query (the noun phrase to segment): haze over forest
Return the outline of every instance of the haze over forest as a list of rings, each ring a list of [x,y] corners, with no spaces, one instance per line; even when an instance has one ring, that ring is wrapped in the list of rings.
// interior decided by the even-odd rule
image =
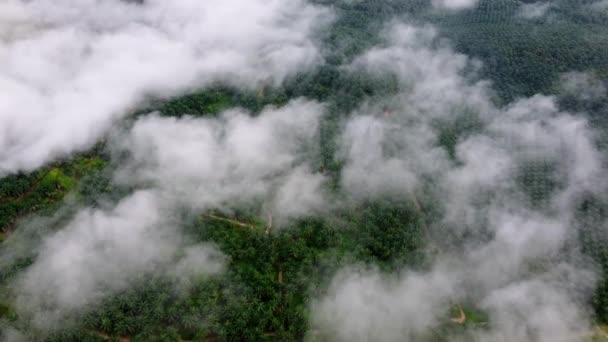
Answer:
[[[294,341],[533,342],[608,341],[608,0],[0,0],[0,341]]]

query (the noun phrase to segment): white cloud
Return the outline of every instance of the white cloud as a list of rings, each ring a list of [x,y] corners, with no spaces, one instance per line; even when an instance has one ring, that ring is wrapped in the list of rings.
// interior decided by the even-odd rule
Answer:
[[[540,95],[518,100],[504,107],[493,105],[489,83],[468,81],[465,70],[474,62],[439,41],[433,28],[397,24],[387,31],[388,46],[373,48],[355,61],[352,68],[374,74],[397,76],[402,92],[383,103],[389,109],[384,112],[374,105],[363,106],[347,123],[341,142],[344,164],[342,184],[346,192],[363,198],[396,192],[408,199],[418,189],[433,189],[435,204],[443,213],[429,229],[432,242],[441,250],[425,272],[388,275],[375,271],[346,270],[336,275],[328,291],[313,304],[312,332],[340,341],[377,341],[413,340],[432,332],[433,328],[448,322],[450,304],[462,302],[473,303],[490,314],[489,328],[464,332],[474,341],[551,341],[581,336],[589,330],[590,322],[584,302],[596,282],[592,270],[579,262],[575,252],[566,252],[566,245],[573,246],[573,214],[577,196],[583,192],[602,193],[606,188],[602,155],[595,146],[593,133],[583,116],[560,111],[553,97]],[[538,161],[551,164],[560,185],[549,185],[543,174],[534,174],[548,202],[540,209],[531,206],[516,178],[526,163]],[[463,125],[457,120],[475,120],[466,133],[455,137],[453,159],[439,146],[440,122]],[[465,241],[454,244],[451,235]]]
[[[536,2],[530,3],[522,4],[519,9],[517,15],[520,17],[527,19],[533,19],[543,17],[552,6],[553,6],[551,2]]]
[[[0,99],[0,176],[20,170],[32,170],[52,160],[89,147],[97,141],[117,119],[125,115],[148,96],[168,97],[191,88],[205,86],[215,81],[224,81],[238,87],[254,88],[259,82],[280,82],[288,75],[311,66],[321,60],[312,35],[330,16],[326,10],[307,4],[303,1],[223,0],[198,1],[192,0],[165,1],[147,0],[141,4],[126,1],[62,0],[21,1],[9,0],[0,4],[0,86],[3,90]]]
[[[596,11],[603,11],[608,10],[608,0],[601,0],[589,5],[589,8]]]
[[[569,72],[561,75],[559,83],[564,94],[576,97],[583,100],[596,100],[606,96],[608,93],[604,83],[592,73],[578,72]]]
[[[162,189],[168,201],[185,204],[189,208],[202,209],[212,207],[221,208],[227,205],[248,202],[258,199],[273,204],[273,214],[285,217],[317,207],[323,201],[319,190],[324,177],[311,173],[306,157],[315,150],[320,116],[323,112],[323,107],[317,103],[300,100],[296,100],[281,108],[268,108],[255,118],[241,110],[231,110],[224,113],[218,119],[174,118],[146,117],[138,120],[120,146],[131,153],[132,160],[116,178],[124,184],[152,184]],[[307,185],[295,190],[300,185]]]
[[[439,8],[451,10],[460,10],[472,8],[477,5],[479,0],[431,0],[434,7]]]

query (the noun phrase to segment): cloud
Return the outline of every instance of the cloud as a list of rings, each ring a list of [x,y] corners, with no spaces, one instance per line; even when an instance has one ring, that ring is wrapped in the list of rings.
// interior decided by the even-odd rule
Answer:
[[[574,96],[583,100],[596,100],[606,96],[608,93],[605,84],[592,73],[586,72],[569,72],[561,75],[559,82],[562,91],[565,95]]]
[[[313,303],[313,324],[320,329],[319,333],[328,340],[343,341],[381,341],[414,340],[424,335],[428,329],[438,322],[438,317],[444,314],[449,303],[447,299],[455,290],[446,274],[438,272],[424,274],[410,273],[403,276],[390,276],[382,275],[373,270],[345,270],[336,275],[323,301]]]
[[[553,5],[551,2],[534,2],[532,3],[526,3],[521,5],[518,11],[517,15],[522,18],[529,19],[533,19],[543,17]]]
[[[15,329],[11,327],[8,327],[2,326],[2,329],[0,333],[0,338],[2,338],[2,341],[9,342],[22,342],[27,341],[27,337]]]
[[[590,323],[585,303],[595,284],[594,268],[577,257],[574,223],[575,206],[581,193],[602,193],[605,189],[603,159],[594,142],[594,133],[583,116],[560,111],[554,97],[542,95],[517,100],[499,108],[492,102],[492,91],[489,82],[471,80],[467,75],[478,63],[454,51],[438,37],[434,28],[395,24],[386,33],[387,46],[375,47],[354,61],[352,68],[378,76],[395,75],[400,83],[400,93],[377,104],[364,105],[346,124],[340,143],[343,153],[342,185],[345,192],[363,198],[399,193],[408,199],[423,188],[432,195],[440,214],[429,228],[429,243],[438,246],[439,254],[430,256],[432,264],[424,271],[389,275],[369,268],[349,268],[336,275],[326,293],[312,304],[311,332],[340,341],[375,341],[412,340],[426,336],[450,321],[449,310],[453,303],[471,303],[489,314],[489,328],[466,330],[464,334],[477,341],[515,340],[520,341],[551,341],[582,336],[589,332]],[[521,175],[532,179],[533,184],[522,184]],[[532,197],[545,199],[541,204],[534,204]],[[448,336],[456,341],[462,335]]]
[[[436,8],[451,10],[460,10],[472,8],[478,4],[479,0],[431,0],[432,5]]]
[[[295,169],[289,173],[278,187],[271,205],[272,211],[281,224],[281,219],[317,214],[325,212],[329,203],[325,196],[323,185],[326,181],[325,177],[322,174],[310,172],[310,167],[302,166]]]
[[[211,245],[196,245],[188,247],[177,227],[178,222],[172,222],[170,212],[157,200],[158,194],[153,191],[138,191],[109,209],[83,209],[63,228],[45,239],[33,265],[24,272],[16,282],[17,307],[21,312],[33,315],[34,324],[40,327],[52,328],[66,315],[93,303],[113,292],[127,288],[133,280],[149,272],[162,272],[166,269],[173,269],[180,275],[185,277],[196,274],[215,274],[223,268],[223,259]],[[187,247],[184,256],[180,258],[181,250]],[[177,269],[172,266],[173,260],[177,260]],[[213,259],[209,255],[218,255]],[[196,267],[192,267],[196,259]]]
[[[361,71],[381,77],[396,75],[403,90],[393,98],[378,105],[372,104],[361,108],[347,124],[340,140],[341,152],[340,158],[345,161],[341,182],[345,189],[353,193],[385,193],[388,189],[410,192],[416,184],[419,175],[436,173],[449,167],[446,151],[437,144],[435,124],[443,120],[450,120],[449,125],[456,125],[450,121],[461,111],[470,110],[487,112],[496,111],[488,101],[488,91],[484,82],[469,85],[461,75],[470,64],[466,56],[456,53],[447,46],[430,47],[438,44],[438,32],[431,26],[418,27],[395,24],[385,31],[385,37],[391,44],[386,47],[376,47],[356,59],[349,67],[350,72]]]
[[[478,341],[567,341],[587,336],[590,330],[589,318],[569,289],[563,287],[564,281],[558,278],[582,276],[580,272],[556,268],[554,273],[533,279],[521,279],[491,290],[483,289],[484,284],[475,283],[465,277],[475,276],[477,263],[467,265],[463,263],[453,262],[436,263],[432,270],[422,273],[409,272],[401,275],[389,275],[366,269],[346,269],[336,275],[323,299],[312,303],[313,314],[311,335],[337,341],[369,341],[424,340],[438,336],[449,341],[473,340]],[[450,309],[452,305],[467,301],[478,303],[478,309],[488,312],[490,321],[483,322],[484,328],[478,329],[470,328],[446,333],[441,327],[451,324]],[[583,282],[592,283],[593,278],[570,279],[572,286],[580,286]],[[479,290],[473,292],[474,286],[480,286]]]
[[[590,323],[584,303],[596,280],[592,267],[579,260],[572,228],[574,208],[581,192],[602,193],[606,188],[602,154],[595,148],[594,135],[584,117],[561,111],[552,96],[538,95],[498,107],[492,100],[491,83],[470,78],[480,63],[454,51],[431,26],[393,25],[383,33],[387,44],[371,49],[344,68],[348,72],[361,72],[380,77],[393,76],[399,81],[399,94],[365,104],[346,121],[338,141],[342,192],[357,199],[391,195],[411,197],[424,186],[436,200],[437,215],[429,229],[430,242],[439,246],[437,255],[429,256],[430,265],[422,270],[386,274],[369,265],[349,267],[336,274],[326,293],[313,301],[310,332],[340,341],[388,341],[422,338],[449,320],[449,307],[455,303],[471,303],[489,314],[490,324],[485,330],[472,329],[463,332],[475,340],[551,341],[580,336],[588,331]],[[0,80],[14,97],[0,102],[0,114],[23,109],[27,116],[1,115],[0,173],[28,169],[91,144],[145,95],[166,95],[219,80],[252,88],[260,82],[280,82],[286,75],[319,60],[309,33],[328,16],[324,10],[300,2],[226,1],[132,2],[99,4],[60,2],[9,2],[0,5],[12,22],[1,38],[0,57],[15,68],[0,71]],[[319,123],[325,106],[299,98],[280,108],[267,107],[257,116],[240,109],[230,109],[213,118],[142,116],[122,131],[108,135],[108,144],[121,163],[113,179],[136,190],[115,204],[79,210],[65,225],[42,240],[33,264],[20,275],[14,285],[19,311],[32,316],[37,327],[50,328],[71,312],[76,312],[126,287],[142,275],[156,271],[185,283],[190,276],[221,273],[224,258],[212,245],[191,243],[180,231],[181,222],[176,212],[198,213],[250,205],[275,217],[279,226],[290,218],[322,212],[333,205],[322,189],[326,179],[310,165],[318,150]],[[595,83],[585,74],[568,74],[560,80],[566,92]],[[474,6],[476,1],[440,1],[435,6],[452,10]],[[532,177],[533,185],[522,184],[521,175]],[[534,196],[545,199],[541,204],[532,204]]]
[[[343,154],[347,162],[342,171],[341,178],[342,187],[357,197],[365,197],[375,193],[384,194],[393,191],[401,192],[406,191],[411,191],[416,183],[416,177],[410,169],[411,165],[408,161],[395,156],[386,155],[383,151],[386,146],[385,140],[391,128],[389,124],[371,116],[360,116],[348,122],[342,137]]]
[[[377,104],[365,105],[355,113],[354,118],[347,122],[340,141],[341,157],[345,164],[341,177],[346,191],[368,193],[376,188],[381,194],[387,189],[411,189],[422,175],[445,181],[445,192],[474,194],[474,189],[505,186],[512,186],[513,166],[526,160],[540,157],[556,162],[564,168],[562,174],[571,176],[570,183],[584,191],[601,171],[600,155],[593,145],[594,136],[584,118],[560,111],[554,97],[539,95],[517,101],[498,109],[492,102],[492,91],[487,81],[470,81],[466,76],[468,70],[476,70],[477,62],[455,52],[447,45],[439,40],[435,28],[428,26],[418,27],[394,23],[384,34],[390,45],[372,49],[354,61],[349,68],[381,76],[396,75],[402,91],[393,97]],[[448,146],[442,145],[440,138],[447,126],[455,136]],[[448,148],[454,148],[454,160],[450,160]],[[571,77],[563,83],[568,87]]]
[[[482,307],[489,311],[491,317],[495,317],[496,327],[487,331],[476,332],[476,339],[483,341],[511,340],[524,341],[539,341],[543,342],[556,341],[564,341],[584,339],[591,330],[586,313],[580,309],[580,304],[568,294],[568,290],[552,283],[560,283],[554,279],[534,279],[519,282],[497,290],[482,301]]]
[[[153,272],[176,279],[178,284],[187,284],[191,276],[215,274],[223,270],[223,256],[212,245],[194,244],[181,232],[178,211],[195,214],[212,209],[232,209],[244,204],[249,207],[261,204],[275,219],[273,224],[276,228],[290,218],[308,214],[325,208],[322,186],[326,178],[310,170],[308,154],[314,149],[323,106],[315,102],[296,100],[280,108],[269,107],[256,116],[239,109],[226,111],[217,118],[163,118],[155,115],[143,116],[123,133],[111,135],[110,145],[117,154],[128,153],[130,159],[115,174],[116,182],[137,189],[117,204],[95,209],[80,209],[67,224],[42,239],[34,263],[24,271],[14,285],[19,311],[33,317],[35,326],[48,329],[67,315],[95,304],[101,299],[127,287],[142,276]]]
[[[150,116],[139,119],[120,143],[120,147],[131,154],[131,162],[124,166],[117,176],[118,182],[126,184],[151,184],[161,189],[169,202],[180,203],[192,209],[220,208],[235,204],[260,200],[270,206],[271,211],[278,216],[286,217],[319,207],[323,202],[320,189],[324,177],[312,173],[308,163],[309,157],[317,147],[317,137],[320,117],[324,108],[316,102],[296,100],[281,108],[268,108],[255,117],[240,109],[226,111],[218,118],[205,119],[186,117],[178,119]]]
[[[589,8],[595,11],[604,11],[608,9],[608,0],[600,0],[589,5]]]
[[[4,95],[0,100],[0,176],[23,170],[32,170],[52,160],[90,147],[119,119],[150,96],[167,97],[197,87],[203,87],[219,80],[237,87],[252,88],[261,82],[278,84],[287,76],[321,61],[313,36],[315,31],[330,19],[329,11],[302,1],[256,0],[203,1],[185,0],[173,1],[147,0],[142,2],[85,0],[31,1],[8,0],[0,3],[0,85]]]
[[[489,321],[482,322],[486,328],[463,331],[471,336],[466,340],[487,341],[506,340],[529,341],[544,341],[569,340],[586,335],[591,331],[588,313],[583,304],[596,279],[590,270],[565,262],[553,264],[549,261],[533,265],[539,261],[558,254],[562,249],[566,227],[558,221],[546,221],[542,218],[510,216],[494,218],[492,224],[497,233],[493,240],[478,250],[462,251],[457,254],[440,255],[429,270],[422,272],[406,272],[402,274],[387,274],[373,270],[345,269],[335,276],[327,292],[312,304],[312,332],[336,341],[373,341],[420,340],[442,331],[441,327],[451,323],[449,310],[452,305],[466,303],[487,313]],[[463,336],[453,331],[442,337],[456,341]]]

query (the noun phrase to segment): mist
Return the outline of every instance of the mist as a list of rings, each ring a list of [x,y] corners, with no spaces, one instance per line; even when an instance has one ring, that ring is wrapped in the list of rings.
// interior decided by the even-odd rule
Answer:
[[[149,98],[166,98],[218,83],[253,91],[264,85],[277,86],[290,75],[322,63],[314,36],[319,28],[331,21],[331,11],[299,1],[178,1],[170,4],[160,1],[73,2],[67,1],[11,1],[0,4],[2,20],[0,83],[9,95],[0,99],[0,176],[32,169],[90,147],[104,137],[113,155],[128,153],[130,161],[115,171],[113,183],[136,190],[116,203],[105,203],[102,207],[77,209],[68,222],[32,241],[29,228],[11,237],[11,247],[2,252],[5,266],[33,249],[36,256],[32,265],[13,282],[17,310],[42,331],[53,331],[66,317],[129,287],[145,274],[164,274],[181,282],[200,274],[215,275],[223,270],[223,255],[212,244],[194,244],[182,231],[183,221],[178,212],[198,213],[213,209],[227,210],[262,199],[263,215],[275,215],[275,227],[288,218],[320,210],[325,201],[319,191],[325,179],[308,165],[305,157],[316,149],[314,140],[323,106],[306,100],[295,101],[282,108],[267,108],[255,118],[244,109],[229,110],[216,119],[185,118],[177,119],[146,115],[123,130],[114,125]]]
[[[46,210],[17,215],[14,226],[0,232],[0,267],[16,269],[1,273],[0,340],[17,341],[33,336],[42,339],[72,327],[101,338],[152,338],[162,327],[147,334],[77,320],[151,278],[168,280],[171,296],[186,299],[194,323],[166,323],[178,340],[266,339],[340,341],[503,341],[536,342],[571,341],[589,338],[597,324],[590,300],[604,275],[579,242],[580,208],[587,198],[607,198],[606,153],[600,145],[601,132],[590,121],[591,114],[564,109],[566,100],[600,106],[608,94],[602,70],[558,70],[548,91],[502,100],[482,61],[457,49],[433,15],[460,20],[478,8],[479,0],[432,0],[420,3],[421,19],[391,14],[387,22],[373,22],[360,37],[354,12],[360,6],[379,9],[373,1],[339,1],[326,6],[307,0],[226,0],[134,1],[10,0],[0,3],[0,178],[32,172],[101,144],[105,187],[93,201],[84,201],[76,184]],[[230,100],[215,113],[168,113],[146,109],[148,104],[218,88],[250,94],[269,86],[278,98],[268,102],[258,93],[256,110]],[[414,230],[416,260],[378,260],[355,234],[374,235],[383,223]],[[560,7],[550,1],[514,5],[508,18],[529,24]],[[374,201],[385,201],[389,214],[360,218],[357,211],[375,211]],[[365,40],[366,50],[349,49],[354,37]],[[26,197],[36,184],[23,194],[8,197],[8,202]],[[402,235],[389,230],[383,238],[402,239]],[[338,46],[346,50],[333,55],[324,49]],[[336,17],[343,20],[325,33]],[[15,319],[6,318],[9,304]]]
[[[335,276],[325,295],[312,304],[312,335],[332,340],[360,341],[426,340],[450,320],[450,306],[460,303],[472,303],[490,315],[486,327],[466,330],[467,341],[567,341],[584,337],[590,332],[591,320],[585,303],[593,290],[596,277],[595,268],[577,252],[574,217],[576,202],[583,193],[602,193],[606,188],[602,155],[596,148],[593,132],[583,116],[560,111],[553,97],[538,95],[497,108],[493,103],[491,83],[475,80],[468,71],[480,67],[477,62],[453,51],[446,42],[438,40],[435,28],[394,23],[385,31],[386,46],[373,48],[352,63],[354,68],[378,75],[395,74],[404,89],[393,98],[376,105],[369,104],[360,109],[346,125],[341,142],[345,164],[342,175],[343,188],[357,198],[400,194],[405,201],[415,198],[422,188],[433,193],[441,214],[429,228],[430,243],[438,249],[428,255],[433,262],[426,271],[403,271],[397,274],[386,274],[369,265],[347,268]],[[590,83],[590,77],[583,74],[568,74],[561,78],[565,89],[581,89],[573,84]],[[523,171],[536,165],[550,165],[550,172],[542,168],[533,169],[537,184],[531,189],[519,180]],[[454,126],[455,120],[466,120],[450,142],[441,139],[446,124]],[[577,96],[602,96],[603,88],[588,88]]]
[[[462,10],[472,8],[477,4],[479,0],[432,0],[431,2],[434,7],[442,9],[453,10]]]
[[[116,179],[119,183],[149,185],[159,187],[168,201],[196,210],[211,208],[222,209],[234,204],[259,201],[273,213],[287,217],[290,213],[305,212],[324,206],[320,186],[323,180],[322,175],[313,173],[309,163],[314,152],[318,147],[316,140],[320,118],[323,113],[323,106],[318,103],[304,100],[295,100],[280,108],[269,107],[255,117],[243,110],[237,109],[226,111],[217,119],[204,119],[187,117],[178,119],[148,116],[137,121],[127,135],[121,138],[117,148],[129,153],[131,159],[117,172]],[[283,210],[275,210],[280,205]]]
[[[550,10],[552,6],[552,2],[534,2],[532,3],[527,3],[521,5],[518,11],[518,16],[527,19],[533,19],[540,18],[546,15],[546,13]]]
[[[28,1],[10,0],[0,3],[0,86],[3,90],[0,99],[0,176],[22,171],[29,171],[74,152],[86,150],[99,141],[115,122],[150,98],[165,98],[220,82],[244,89],[254,89],[261,84],[279,84],[287,76],[322,62],[314,37],[317,31],[331,20],[330,12],[302,1],[193,1],[187,0],[168,2],[154,0],[136,1],[98,1],[92,0]]]

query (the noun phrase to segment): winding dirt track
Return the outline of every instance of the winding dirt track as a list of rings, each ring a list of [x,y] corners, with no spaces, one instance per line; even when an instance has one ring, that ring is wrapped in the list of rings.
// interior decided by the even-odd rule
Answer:
[[[113,337],[109,335],[99,331],[89,330],[88,332],[104,340],[111,340],[115,339]],[[121,342],[128,342],[131,340],[127,337],[122,337],[122,336],[117,339]]]
[[[233,225],[234,225],[246,228],[252,229],[256,228],[253,225],[245,223],[235,220],[211,214],[204,214],[201,216],[206,217],[212,219],[221,221],[229,223]]]
[[[459,310],[459,316],[457,317],[452,317],[451,320],[452,322],[460,324],[464,324],[465,323],[467,318],[465,313],[461,306],[459,305],[457,305]]]

